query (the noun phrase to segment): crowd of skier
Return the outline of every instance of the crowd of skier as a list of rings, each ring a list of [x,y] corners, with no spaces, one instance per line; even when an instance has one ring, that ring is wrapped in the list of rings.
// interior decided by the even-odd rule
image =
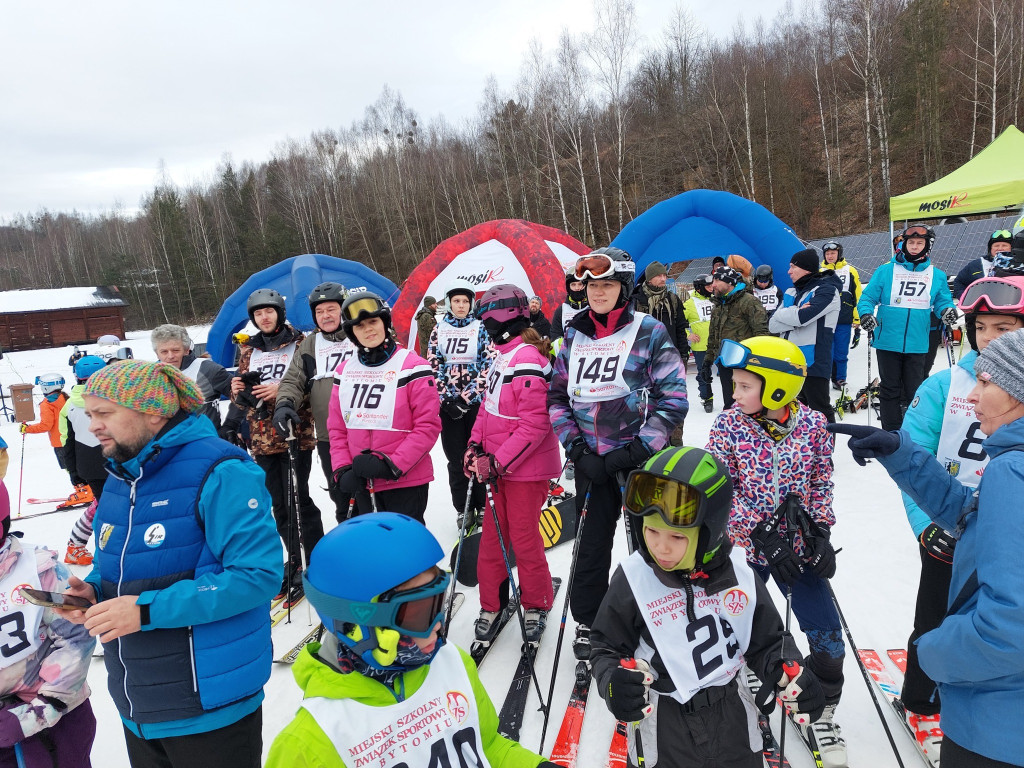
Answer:
[[[269,287],[252,292],[236,373],[194,353],[186,329],[164,324],[151,333],[157,362],[77,354],[70,394],[60,374],[42,377],[41,419],[21,431],[46,433],[76,488],[70,505],[88,505],[71,530],[64,563],[94,566],[81,581],[49,550],[10,536],[10,504],[0,484],[2,593],[21,585],[81,598],[81,606],[25,603],[1,616],[0,766],[87,765],[95,729],[85,677],[95,636],[103,643],[111,696],[121,716],[132,766],[254,766],[262,760],[262,698],[273,655],[270,614],[309,600],[323,623],[323,635],[300,650],[293,669],[304,696],[300,711],[269,748],[271,766],[556,765],[510,738],[476,672],[476,655],[456,648],[455,639],[486,649],[506,624],[520,627],[529,674],[560,584],[567,590],[578,679],[590,681],[625,731],[629,765],[754,767],[781,756],[765,715],[780,701],[821,766],[843,768],[849,759],[836,714],[843,693],[849,633],[828,580],[836,573],[833,461],[836,434],[845,434],[858,464],[876,458],[899,485],[920,552],[921,572],[902,694],[893,701],[928,764],[952,767],[1024,765],[1024,729],[1006,725],[1024,688],[1024,609],[1019,594],[1024,534],[1012,513],[1024,485],[1024,237],[995,231],[984,256],[961,270],[952,295],[945,274],[928,259],[936,233],[913,224],[894,243],[894,256],[863,283],[836,240],[792,254],[784,293],[769,267],[728,255],[681,297],[667,287],[667,267],[654,261],[639,278],[630,254],[611,246],[581,256],[565,279],[566,299],[548,322],[541,300],[508,283],[483,291],[460,279],[445,287],[443,317],[429,295],[416,318],[418,351],[400,344],[388,304],[376,294],[323,282],[307,296],[317,330],[307,336],[288,323],[284,296]],[[440,438],[460,545],[479,529],[479,612],[471,639],[446,637],[455,586],[424,518],[435,473],[430,452]],[[553,483],[574,476],[578,519],[570,572],[552,578],[538,521]],[[869,415],[876,390],[881,428],[835,422],[849,408],[847,356],[864,332],[877,360],[879,380],[864,388]],[[717,368],[722,405],[703,447],[685,445],[686,365],[692,353],[703,410],[715,412],[712,381]],[[329,531],[308,489],[315,447],[338,525]],[[972,351],[926,379],[938,345],[961,330]],[[623,515],[630,555],[615,565],[612,544]],[[766,591],[771,579],[787,598],[785,620]],[[790,609],[806,639],[805,655],[789,633]]]

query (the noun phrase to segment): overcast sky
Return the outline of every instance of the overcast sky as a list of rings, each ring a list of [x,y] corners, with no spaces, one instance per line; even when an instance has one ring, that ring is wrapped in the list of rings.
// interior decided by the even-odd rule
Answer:
[[[96,213],[119,206],[131,211],[156,182],[161,164],[176,185],[208,181],[226,153],[237,161],[265,159],[286,138],[305,139],[313,130],[350,126],[379,95],[385,84],[400,92],[408,105],[425,121],[442,114],[453,123],[476,114],[487,77],[494,74],[503,90],[514,86],[531,38],[552,49],[563,27],[576,35],[593,29],[592,0],[442,0],[438,2],[293,0],[287,3],[258,0],[170,0],[163,2],[96,0],[2,0],[0,8],[0,221],[42,209]],[[750,23],[758,13],[771,18],[784,0],[703,0],[685,5],[703,26],[726,37],[740,18]],[[647,45],[659,44],[678,0],[637,0],[638,22]]]

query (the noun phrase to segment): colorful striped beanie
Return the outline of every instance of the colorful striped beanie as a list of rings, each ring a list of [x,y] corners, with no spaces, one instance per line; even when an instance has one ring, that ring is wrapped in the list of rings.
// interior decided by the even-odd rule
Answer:
[[[141,413],[161,416],[167,418],[174,416],[180,408],[190,413],[196,412],[203,404],[204,400],[196,384],[173,365],[139,360],[128,360],[113,363],[98,371],[90,377],[83,394],[96,396]]]

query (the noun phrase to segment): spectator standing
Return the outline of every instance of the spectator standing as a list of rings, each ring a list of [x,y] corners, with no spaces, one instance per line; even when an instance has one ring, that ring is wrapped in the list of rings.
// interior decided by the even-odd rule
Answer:
[[[159,361],[173,365],[196,383],[204,398],[203,413],[208,416],[219,431],[222,425],[220,403],[221,397],[231,399],[231,376],[225,368],[207,356],[198,357],[193,353],[194,344],[186,328],[179,325],[166,324],[157,327],[152,331],[151,340],[155,354]]]
[[[538,296],[534,296],[529,301],[529,309],[530,327],[534,329],[543,338],[552,339],[552,327],[551,323],[544,314],[542,310],[542,299]]]
[[[848,357],[853,326],[860,324],[856,306],[862,292],[862,287],[857,269],[844,260],[842,243],[831,241],[822,246],[823,256],[823,270],[833,270],[842,283],[840,311],[834,335],[832,373],[831,378],[835,389],[841,390],[846,386]]]
[[[419,353],[425,357],[428,353],[428,347],[431,334],[436,324],[437,300],[432,296],[428,295],[424,297],[420,311],[416,314],[417,330],[417,337]]]
[[[714,295],[713,307],[710,321],[707,348],[702,368],[702,376],[711,381],[711,366],[716,360],[723,340],[741,341],[749,338],[769,334],[767,316],[761,303],[747,288],[740,273],[731,267],[721,266],[714,273],[711,287]],[[719,364],[718,368],[723,400],[723,410],[731,407],[733,403],[732,370]]]

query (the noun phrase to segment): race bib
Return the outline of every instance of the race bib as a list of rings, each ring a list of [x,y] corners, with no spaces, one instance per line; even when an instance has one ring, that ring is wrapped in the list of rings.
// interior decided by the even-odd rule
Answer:
[[[279,349],[270,351],[254,350],[249,362],[249,371],[259,371],[262,384],[278,383],[282,379],[295,352],[296,345],[294,342]]]
[[[929,310],[931,306],[931,291],[934,268],[930,264],[925,270],[918,272],[909,270],[898,264],[894,264],[892,278],[889,306],[910,309],[920,309]]]
[[[480,321],[476,320],[461,328],[455,327],[448,323],[443,321],[437,325],[438,347],[440,353],[444,359],[445,364],[454,365],[474,365],[477,361]]]
[[[839,277],[842,283],[842,291],[847,292],[851,290],[851,273],[849,265],[847,265],[839,269],[835,270],[835,274]]]
[[[504,418],[518,418],[517,416],[501,414],[500,409],[500,403],[502,387],[510,377],[506,375],[507,368],[517,352],[528,345],[521,343],[507,353],[500,353],[493,358],[487,373],[486,382],[487,387],[484,402],[485,410],[492,415]]]
[[[972,404],[968,402],[967,397],[975,385],[975,379],[958,365],[952,368],[950,386],[946,401],[936,458],[951,475],[967,486],[977,487],[989,459],[981,443],[987,436],[980,431],[980,425],[975,416]]]
[[[777,309],[779,304],[778,295],[778,290],[774,287],[766,289],[755,289],[754,293],[761,302],[766,312],[772,312]]]
[[[386,364],[375,367],[364,366],[356,356],[347,363],[338,379],[338,396],[344,421],[348,429],[370,429],[392,431],[399,378],[409,350],[400,348]]]
[[[633,321],[615,333],[602,339],[595,339],[578,332],[574,337],[569,359],[569,381],[568,392],[571,402],[596,402],[625,398],[631,391],[624,378],[624,372],[629,355],[639,331],[644,314],[636,312]]]
[[[710,299],[705,299],[695,294],[692,297],[694,301],[694,306],[697,313],[699,322],[710,322],[714,305]]]
[[[562,312],[561,318],[562,322],[562,326],[561,331],[563,336],[571,321],[581,312],[587,308],[578,309],[567,303],[564,303],[561,308]]]
[[[19,592],[20,587],[41,588],[36,565],[36,557],[34,549],[24,549],[18,558],[17,562],[0,583],[0,668],[6,668],[32,655],[42,643],[43,635],[40,625],[44,609],[28,602]]]
[[[324,338],[323,334],[318,333],[315,338],[314,349],[316,364],[316,374],[315,379],[325,378],[333,375],[339,364],[352,358],[356,352],[356,347],[346,338],[339,341],[331,341]]]

